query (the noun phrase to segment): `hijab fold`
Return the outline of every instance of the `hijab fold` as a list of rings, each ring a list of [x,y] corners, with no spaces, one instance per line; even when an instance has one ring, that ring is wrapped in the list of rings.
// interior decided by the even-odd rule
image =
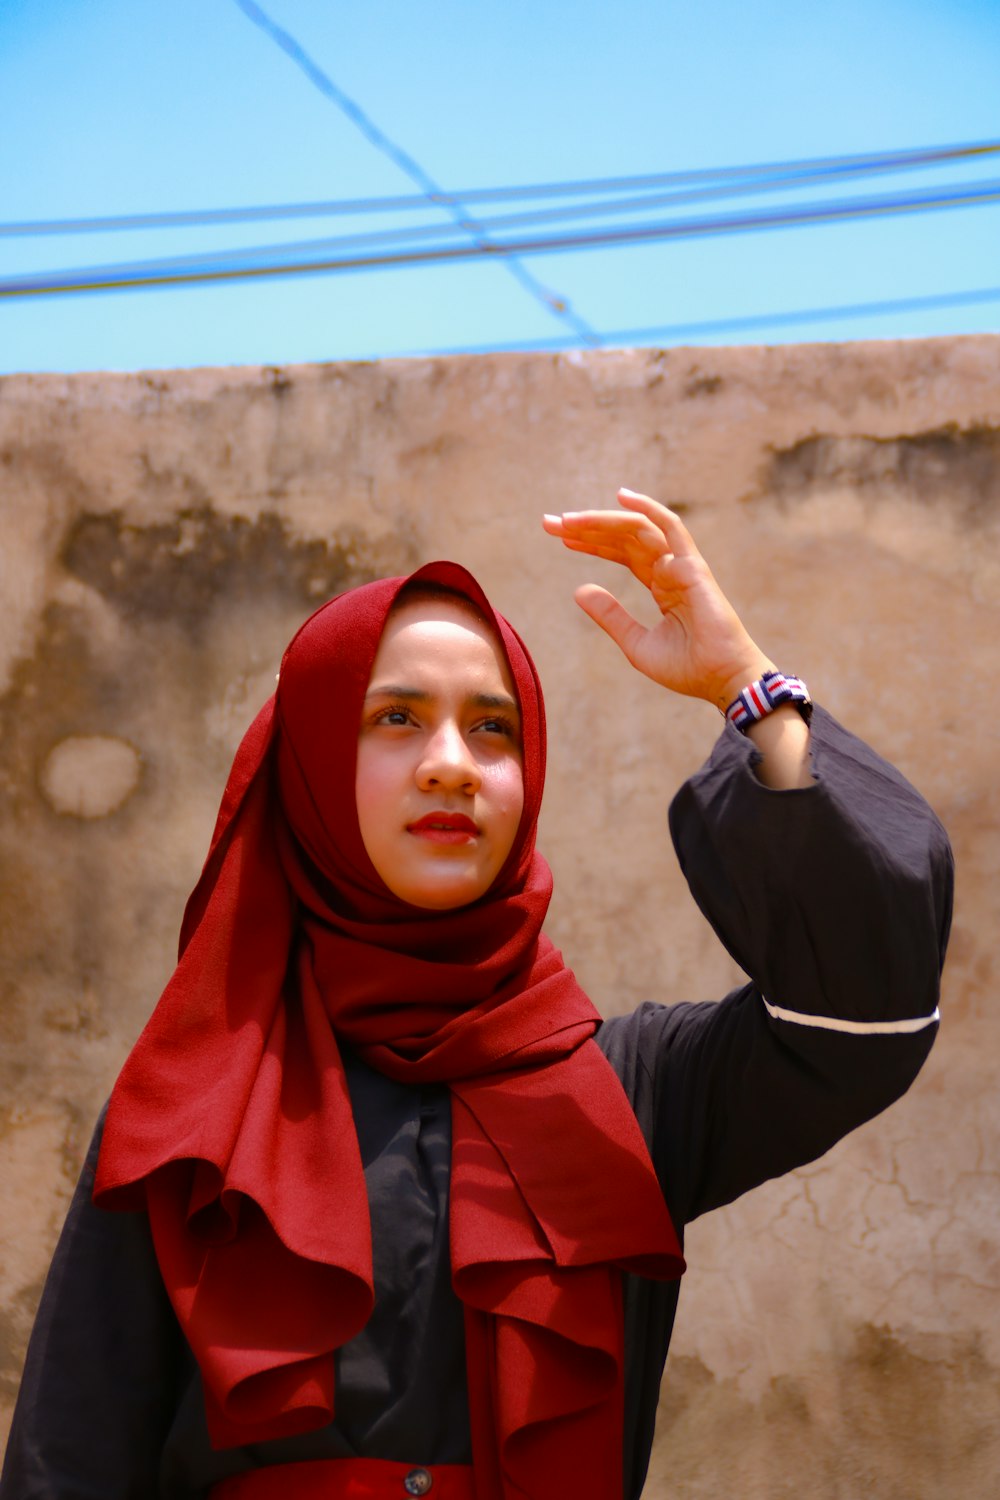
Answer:
[[[469,1398],[477,1500],[549,1500],[556,1493],[601,1500],[621,1494],[624,1371],[621,1272],[676,1278],[684,1263],[637,1121],[616,1076],[592,1039],[601,1018],[541,928],[551,895],[551,873],[534,845],[545,763],[544,711],[538,675],[520,639],[462,567],[441,561],[404,578],[372,582],[328,602],[302,626],[285,653],[276,694],[259,713],[236,754],[203,872],[185,910],[177,967],[120,1076],[109,1107],[94,1193],[100,1207],[147,1211],[164,1283],[202,1373],[210,1435],[217,1448],[252,1443],[322,1427],[336,1412],[333,1351],[364,1327],[374,1300],[369,1206],[339,1043],[400,1083],[447,1083],[452,1095],[451,1246],[453,1285],[465,1311]],[[424,911],[395,898],[376,874],[363,847],[354,802],[355,757],[362,702],[388,612],[407,583],[438,585],[464,596],[489,623],[507,658],[523,717],[524,809],[511,853],[486,896],[455,911]]]

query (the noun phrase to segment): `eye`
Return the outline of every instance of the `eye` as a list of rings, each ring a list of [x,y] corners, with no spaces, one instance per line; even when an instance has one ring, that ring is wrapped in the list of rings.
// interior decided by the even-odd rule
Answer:
[[[516,742],[518,738],[517,726],[510,720],[502,716],[493,716],[480,723],[478,727],[488,733],[503,736]]]
[[[375,724],[384,724],[394,727],[401,727],[412,721],[410,709],[403,705],[389,705],[374,715],[371,722]]]

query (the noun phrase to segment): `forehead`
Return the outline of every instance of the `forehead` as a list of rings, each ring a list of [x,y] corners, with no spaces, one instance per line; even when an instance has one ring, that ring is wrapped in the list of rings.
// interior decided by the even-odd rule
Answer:
[[[418,597],[404,600],[392,610],[386,622],[373,665],[371,679],[373,684],[388,671],[396,672],[400,668],[446,675],[473,675],[479,678],[490,677],[501,682],[511,694],[516,695],[506,656],[491,625],[484,620],[474,605],[460,597]]]

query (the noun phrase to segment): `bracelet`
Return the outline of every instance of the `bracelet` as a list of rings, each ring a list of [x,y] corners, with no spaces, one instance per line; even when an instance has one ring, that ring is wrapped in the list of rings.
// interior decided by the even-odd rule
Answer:
[[[725,711],[725,719],[742,733],[782,704],[788,702],[794,703],[808,724],[811,717],[812,702],[808,689],[799,678],[773,670],[764,673],[761,678],[745,686]]]

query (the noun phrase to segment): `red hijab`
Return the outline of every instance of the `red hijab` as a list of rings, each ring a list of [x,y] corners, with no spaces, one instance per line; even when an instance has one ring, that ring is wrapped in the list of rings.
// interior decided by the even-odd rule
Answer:
[[[676,1278],[684,1263],[641,1133],[620,1083],[592,1038],[601,1018],[541,929],[551,894],[551,873],[534,846],[545,764],[544,708],[537,674],[523,643],[463,567],[438,561],[405,578],[376,581],[331,600],[303,625],[284,654],[277,693],[260,712],[236,753],[205,867],[185,910],[178,966],[118,1079],[109,1107],[94,1196],[106,1208],[147,1210],[165,1286],[202,1372],[210,1434],[220,1448],[322,1427],[335,1413],[333,1351],[363,1328],[373,1303],[371,1234],[363,1173],[338,1041],[346,1042],[370,1065],[402,1083],[446,1082],[452,1092],[451,1245],[453,1285],[465,1308],[469,1394],[477,1500],[608,1499],[621,1493],[624,1370],[621,1271]],[[440,584],[467,597],[491,625],[508,661],[523,719],[524,808],[512,851],[486,895],[466,907],[438,912],[415,908],[390,893],[366,857],[354,805],[355,761],[362,702],[388,612],[406,583]]]

